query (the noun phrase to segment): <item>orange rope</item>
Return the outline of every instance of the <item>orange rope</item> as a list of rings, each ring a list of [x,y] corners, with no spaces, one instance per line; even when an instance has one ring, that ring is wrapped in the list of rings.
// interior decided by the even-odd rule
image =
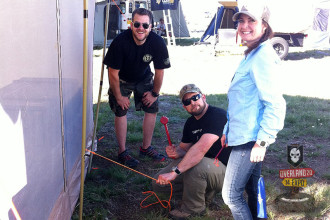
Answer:
[[[164,208],[169,208],[169,212],[171,209],[170,203],[172,196],[173,188],[171,182],[169,182],[169,183],[171,187],[171,191],[170,196],[168,201],[166,200],[160,200],[156,193],[152,191],[147,191],[142,193],[145,194],[149,194],[140,204],[140,205],[142,208],[146,208],[152,205],[160,203]],[[102,158],[114,163],[125,168],[135,172],[141,175],[156,181],[158,180],[154,178],[140,172],[124,165],[117,162],[101,155],[87,149],[85,150],[87,151]],[[159,201],[145,206],[143,204],[144,200],[145,201],[150,197],[152,196],[153,194],[157,199]],[[166,203],[166,205],[162,204],[165,203]]]
[[[120,8],[114,0],[112,0],[116,6],[119,10],[126,20],[127,20],[127,19],[125,15],[121,10]]]
[[[223,149],[224,149],[224,146],[222,146],[220,150],[217,155],[216,154],[215,161],[214,162],[215,166],[219,167],[219,161],[218,157]]]

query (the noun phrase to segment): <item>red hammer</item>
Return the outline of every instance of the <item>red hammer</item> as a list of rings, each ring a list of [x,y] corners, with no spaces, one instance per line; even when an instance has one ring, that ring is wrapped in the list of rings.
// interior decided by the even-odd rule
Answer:
[[[170,141],[170,136],[168,130],[167,124],[169,120],[167,117],[163,116],[160,118],[160,122],[164,125],[168,140],[169,145],[172,146],[171,139]]]

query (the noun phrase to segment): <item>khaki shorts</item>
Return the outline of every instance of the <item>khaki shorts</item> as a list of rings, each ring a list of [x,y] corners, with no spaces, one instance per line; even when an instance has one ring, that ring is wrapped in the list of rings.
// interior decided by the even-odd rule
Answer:
[[[150,107],[143,105],[142,98],[143,98],[143,94],[148,91],[152,91],[153,87],[153,74],[145,79],[139,82],[135,83],[128,82],[121,80],[120,81],[120,89],[122,96],[124,96],[130,98],[132,93],[134,94],[134,98],[135,106],[136,111],[141,111],[141,108],[144,112],[151,113],[157,113],[159,109],[159,102],[157,97],[157,99]],[[119,106],[113,93],[110,87],[108,92],[109,98],[109,104],[111,109],[115,114],[118,117],[126,116],[128,109],[124,110]]]

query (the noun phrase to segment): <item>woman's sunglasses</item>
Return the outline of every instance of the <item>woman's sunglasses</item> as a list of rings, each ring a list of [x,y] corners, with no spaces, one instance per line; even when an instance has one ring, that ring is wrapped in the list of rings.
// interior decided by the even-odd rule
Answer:
[[[148,29],[150,24],[147,23],[133,22],[133,24],[135,28],[139,28],[142,23],[142,27],[145,29]]]
[[[197,94],[195,95],[190,98],[183,100],[182,101],[183,105],[186,106],[190,105],[191,104],[191,100],[196,101],[200,99],[201,98],[201,94]]]

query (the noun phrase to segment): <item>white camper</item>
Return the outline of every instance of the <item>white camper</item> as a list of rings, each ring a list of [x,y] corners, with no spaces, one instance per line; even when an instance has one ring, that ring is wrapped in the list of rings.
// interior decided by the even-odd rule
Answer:
[[[137,1],[133,0],[120,0],[120,4],[118,1],[117,5],[119,6],[120,12],[120,29],[121,31],[126,30],[129,28],[130,28],[130,24],[132,21],[132,13],[135,9],[140,8],[149,8],[147,0],[141,0]],[[116,4],[112,2],[111,4],[114,5]]]

